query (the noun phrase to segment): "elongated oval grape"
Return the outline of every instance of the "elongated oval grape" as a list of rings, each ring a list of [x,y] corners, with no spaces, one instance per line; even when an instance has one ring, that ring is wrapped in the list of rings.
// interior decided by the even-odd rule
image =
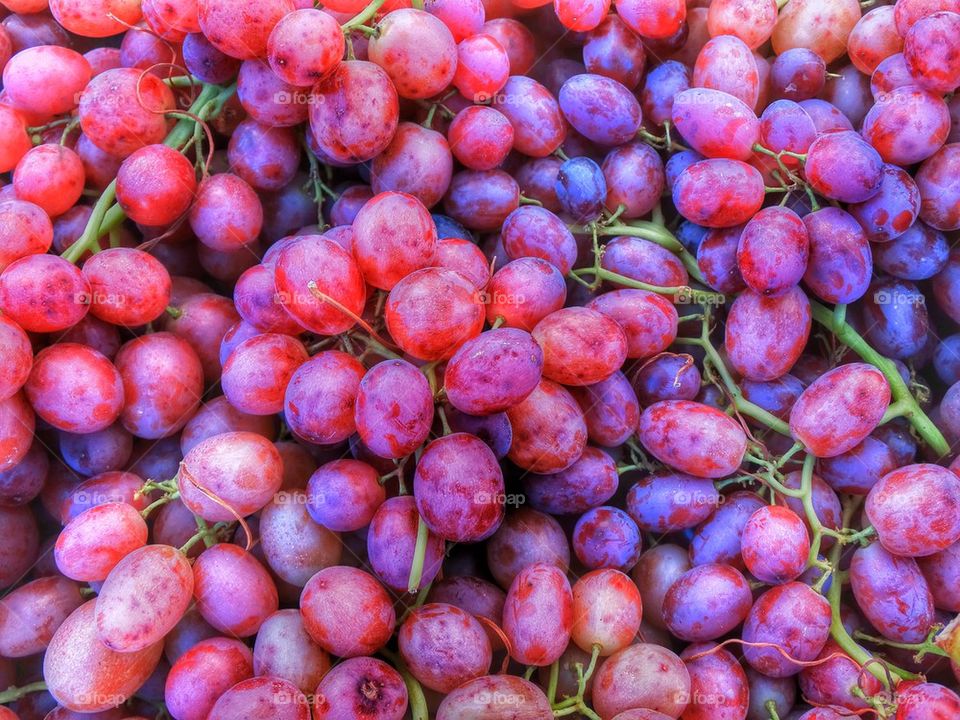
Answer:
[[[859,444],[879,423],[890,401],[890,387],[882,373],[874,367],[861,363],[850,363],[838,367],[822,375],[801,394],[790,414],[790,425],[793,436],[807,447],[816,457],[827,458],[842,454]]]
[[[810,661],[816,658],[829,638],[831,612],[828,600],[801,582],[791,582],[771,588],[761,595],[753,605],[744,625],[742,636],[747,643],[768,643],[782,648],[790,658],[802,661]],[[800,665],[789,660],[774,647],[748,645],[744,649],[744,657],[753,668],[766,675],[773,677],[788,677],[796,674],[802,669]]]
[[[722,158],[698,161],[681,172],[673,186],[672,194],[675,206],[684,218],[704,227],[731,227],[747,221],[761,208],[765,196],[763,176],[754,167],[737,160]]]
[[[188,560],[178,549],[164,545],[149,545],[127,555],[111,571],[103,585],[97,598],[95,618],[98,637],[108,648],[125,653],[141,651],[158,642],[179,622],[192,600],[194,585],[194,576]]]
[[[511,657],[524,664],[542,666],[549,665],[559,658],[569,641],[573,620],[573,598],[569,582],[564,572],[553,565],[537,563],[526,567],[515,577],[507,593],[503,617],[503,630],[510,642]]]
[[[562,386],[544,377],[533,392],[524,400],[506,411],[513,429],[513,441],[507,456],[518,466],[535,473],[548,474],[558,473],[571,467],[583,454],[587,438],[587,429],[583,414],[572,395]]]
[[[778,297],[767,297],[752,291],[745,291],[733,302],[728,315],[725,332],[725,347],[731,364],[743,377],[760,382],[774,380],[788,373],[805,349],[812,325],[812,318],[809,300],[800,288],[794,287]]]
[[[673,401],[667,400],[652,405],[643,412],[638,428],[639,438],[644,447],[665,464],[696,477],[717,478],[732,474],[739,466],[746,451],[746,437],[739,425],[723,413],[702,403],[681,400]]]
[[[57,629],[83,602],[78,585],[65,578],[52,576],[38,579],[20,586],[6,595],[0,602],[0,653],[3,657],[12,658],[26,657],[44,651]]]
[[[398,644],[400,653],[414,677],[423,685],[438,692],[447,693],[469,681],[487,674],[492,658],[491,646],[484,628],[471,614],[450,604],[430,602],[413,611],[400,628],[398,634]]]
[[[540,717],[548,718],[552,713],[551,706],[546,696],[538,686],[520,677],[509,675],[487,675],[464,684],[446,696],[437,709],[436,720],[510,720],[519,716]],[[510,703],[498,702],[498,698],[510,698]]]
[[[198,607],[204,619],[219,631],[240,637],[247,637],[255,634],[265,619],[278,609],[278,597],[276,585],[267,571],[254,556],[237,546],[229,544],[218,544],[206,550],[198,557],[193,566],[194,590]]]
[[[624,711],[643,708],[661,712],[668,717],[679,717],[688,705],[690,694],[690,676],[683,662],[670,650],[653,644],[640,643],[629,646],[612,655],[598,670],[593,683],[593,707],[601,717],[611,718]]]
[[[96,600],[90,600],[73,611],[56,631],[44,656],[43,665],[43,676],[49,692],[58,703],[67,709],[83,713],[91,713],[109,709],[131,697],[143,684],[155,669],[163,651],[163,642],[157,642],[135,652],[120,653],[110,649],[100,641],[95,620]]]
[[[249,648],[239,640],[223,637],[200,638],[172,664],[165,683],[164,700],[170,714],[177,720],[205,720],[219,697],[236,684],[253,676],[253,657]]]
[[[73,579],[87,582],[104,580],[115,566],[125,557],[146,544],[149,529],[137,509],[125,502],[107,502],[83,511],[70,521],[57,538],[54,553],[57,566],[64,575]]]
[[[752,603],[749,583],[739,571],[727,565],[710,563],[697,566],[680,575],[669,587],[662,599],[662,616],[664,624],[675,635],[686,641],[695,642],[715,639],[725,634],[740,624],[746,618]]]

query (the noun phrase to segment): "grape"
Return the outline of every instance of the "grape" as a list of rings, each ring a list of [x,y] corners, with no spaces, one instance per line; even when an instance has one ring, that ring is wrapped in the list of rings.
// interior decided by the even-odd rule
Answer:
[[[490,644],[483,626],[473,616],[461,609],[447,604],[430,602],[413,611],[401,627],[398,634],[399,651],[410,671],[422,685],[441,693],[448,693],[465,683],[487,674],[492,656]]]
[[[902,688],[898,687],[898,714],[904,720],[921,720],[925,717],[934,717],[938,714],[946,715],[960,711],[960,697],[953,691],[937,683],[923,682],[912,684],[904,683]]]
[[[777,3],[773,0],[721,0],[709,4],[707,24],[711,36],[732,35],[737,37],[754,50],[763,44],[772,34],[777,18]]]
[[[491,271],[485,256],[480,248],[470,240],[459,238],[446,238],[438,242],[438,248],[437,262],[438,266],[457,271],[471,281],[477,290],[483,290],[487,285],[491,275]]]
[[[702,478],[718,478],[734,473],[739,466],[746,450],[746,438],[738,424],[715,409],[700,403],[680,400],[667,400],[649,406],[642,414],[638,428],[638,435],[643,446],[662,462],[680,471]]]
[[[572,639],[584,651],[590,652],[594,645],[600,645],[600,656],[609,656],[629,645],[637,634],[640,627],[642,604],[640,593],[629,577],[615,569],[600,569],[587,573],[574,584],[572,591],[574,620],[571,630]]]
[[[254,189],[272,191],[280,190],[294,179],[300,159],[300,150],[294,132],[288,128],[263,125],[250,118],[240,123],[234,131],[228,146],[228,158],[231,170]]]
[[[148,529],[138,510],[123,502],[107,502],[83,511],[71,520],[57,538],[54,553],[58,569],[69,578],[87,582],[104,580],[115,566],[125,557],[147,543]]]
[[[343,34],[336,20],[330,14],[309,8],[294,11],[282,17],[274,26],[270,33],[267,44],[267,57],[274,72],[284,81],[296,86],[309,86],[321,79],[340,62],[345,50]]]
[[[771,206],[760,211],[745,226],[740,236],[737,254],[738,265],[745,283],[756,292],[769,296],[780,296],[792,289],[801,279],[807,266],[809,238],[804,222],[790,209]]]
[[[582,410],[587,427],[589,439],[599,445],[613,448],[625,442],[635,431],[640,412],[637,396],[626,377],[618,371],[603,381],[571,391]]]
[[[143,510],[150,502],[149,497],[140,493],[144,482],[142,478],[132,472],[120,471],[111,471],[92,477],[72,487],[63,501],[60,511],[60,519],[66,524],[87,509],[108,503],[119,502],[131,505],[138,510]]]
[[[542,666],[549,665],[559,658],[569,641],[573,620],[573,598],[570,585],[563,571],[551,564],[535,563],[524,567],[514,579],[507,593],[503,614],[503,630],[510,643],[510,654],[516,661],[524,664]]]
[[[937,94],[948,93],[954,90],[960,83],[960,62],[952,51],[952,38],[960,31],[960,15],[956,12],[936,12],[917,21],[904,35],[903,57],[909,71],[919,84]]]
[[[185,213],[192,203],[196,185],[195,171],[184,155],[167,146],[158,144],[146,146],[134,152],[121,163],[117,177],[117,199],[126,214],[136,222],[143,225],[158,226],[168,225]]]
[[[223,391],[230,403],[242,412],[254,415],[270,415],[278,412],[284,408],[284,395],[288,382],[297,369],[309,358],[306,349],[300,341],[287,335],[275,333],[265,333],[244,341],[233,350],[223,367],[222,383]]]
[[[333,71],[315,85],[309,109],[310,132],[316,147],[332,160],[343,163],[353,163],[369,160],[378,155],[389,145],[396,131],[399,117],[398,94],[387,73],[374,63],[356,60],[339,63]]]
[[[97,253],[83,264],[83,273],[91,288],[90,311],[94,316],[116,325],[135,326],[154,321],[160,317],[169,303],[171,282],[169,274],[159,261],[145,252],[131,248],[110,248]]]
[[[164,701],[170,714],[177,720],[205,720],[219,697],[236,684],[253,676],[253,657],[248,647],[238,640],[221,637],[201,638],[172,664],[165,684]]]
[[[184,39],[182,45],[182,53],[185,65],[192,75],[205,82],[216,84],[226,83],[236,76],[241,64],[239,60],[223,53],[210,42],[205,35],[199,32],[191,32]]]
[[[543,363],[543,351],[529,334],[519,329],[503,328],[486,332],[463,344],[450,360],[445,371],[445,386],[450,403],[464,412],[475,415],[487,415],[505,410],[516,405],[532,393],[540,380]]]
[[[594,384],[610,377],[623,363],[627,355],[627,338],[618,323],[604,314],[588,308],[565,308],[552,313],[539,322],[532,332],[533,338],[543,350],[543,373],[545,377],[564,384],[581,386]]]
[[[741,388],[744,398],[758,405],[780,419],[786,419],[794,403],[804,389],[804,385],[794,375],[786,374],[774,380],[761,382],[745,379],[741,384]]]
[[[127,555],[110,571],[97,598],[95,618],[98,636],[105,646],[116,651],[126,653],[142,651],[159,642],[179,621],[191,602],[194,582],[189,562],[183,554],[173,547],[162,545],[152,545],[135,550]]]
[[[161,142],[167,131],[166,112],[175,108],[173,92],[158,77],[130,68],[118,68],[105,71],[91,80],[80,97],[78,114],[84,135],[99,149],[113,156],[124,158],[139,148]]]
[[[354,236],[352,248],[359,268],[367,282],[381,289],[390,290],[402,279],[414,271],[433,265],[437,251],[437,237],[435,228],[427,210],[418,199],[402,193],[387,192],[377,195],[363,206],[353,223]]]
[[[695,529],[690,545],[690,560],[695,566],[707,563],[722,563],[729,564],[739,569],[745,569],[741,555],[741,537],[745,526],[750,516],[765,504],[757,495],[751,492],[739,491],[725,497],[724,503],[717,506],[716,511]]]
[[[746,285],[740,272],[737,261],[737,252],[739,241],[744,225],[736,225],[728,228],[712,229],[706,232],[696,250],[698,268],[703,276],[707,285],[714,290],[723,293],[736,293],[745,289]]]
[[[57,629],[83,602],[78,586],[65,578],[53,576],[39,579],[22,585],[5,596],[0,604],[0,652],[7,658],[22,658],[42,652],[48,645]]]
[[[910,643],[922,641],[934,620],[933,599],[926,581],[914,559],[896,556],[886,551],[879,542],[856,550],[851,561],[850,572],[851,587],[858,606],[866,618],[883,636],[896,641]]]
[[[621,206],[624,208],[622,216],[628,218],[636,218],[644,216],[657,205],[663,192],[665,184],[664,168],[659,156],[649,145],[637,142],[624,145],[611,151],[604,160],[602,167],[608,191],[605,205],[609,211],[614,212]]]
[[[534,507],[540,510],[557,514],[577,514],[599,506],[611,498],[617,489],[618,477],[615,463],[608,454],[595,448],[585,447],[580,457],[566,469],[545,474],[527,473],[523,479],[527,500]]]
[[[389,499],[379,507],[371,522],[367,535],[367,551],[371,566],[381,581],[389,588],[399,593],[408,588],[417,540],[418,526],[421,519],[416,502],[409,495]],[[444,539],[430,530],[427,536],[427,543],[419,587],[426,587],[439,572],[444,552]]]
[[[31,343],[28,336],[14,321],[5,316],[0,316],[0,345],[3,349],[2,360],[0,364],[0,398],[7,399],[13,396],[26,382],[29,376],[33,360]]]
[[[596,162],[586,157],[578,157],[564,162],[559,169],[555,186],[556,193],[562,209],[580,222],[586,222],[596,218],[602,210],[607,196],[606,180],[600,167]]]
[[[366,526],[385,499],[385,492],[374,469],[365,463],[348,458],[327,463],[316,470],[310,478],[307,488],[307,508],[314,520],[327,528],[337,531],[354,531]]]
[[[319,571],[306,585],[300,599],[300,610],[306,631],[319,645],[332,654],[345,658],[372,653],[381,648],[392,635],[396,622],[396,617],[391,600],[379,582],[369,574],[355,568],[336,566]],[[348,610],[362,605],[366,610],[363,614],[353,613]]]
[[[23,257],[9,264],[0,275],[0,307],[6,316],[25,330],[32,332],[56,332],[64,330],[80,322],[87,313],[90,296],[90,287],[88,281],[75,266],[55,255],[36,254]]]
[[[905,280],[888,280],[874,281],[863,303],[863,316],[868,325],[865,335],[878,350],[888,356],[900,359],[909,357],[918,352],[925,345],[929,322],[923,296],[915,285]]]
[[[865,506],[867,515],[885,549],[895,554],[908,557],[927,556],[946,549],[960,538],[960,528],[953,528],[953,507],[960,499],[960,482],[955,474],[938,466],[929,464],[918,464],[902,467],[883,476],[869,491]],[[923,508],[923,514],[914,514],[913,509]],[[905,507],[911,508],[910,512],[904,512]]]
[[[465,683],[446,696],[437,709],[436,720],[510,720],[517,717],[547,717],[552,714],[550,702],[538,686],[520,677],[508,675],[487,675]]]
[[[458,113],[451,124],[449,131],[449,138],[454,156],[463,164],[472,170],[490,170],[500,165],[512,148],[514,134],[513,127],[503,114],[491,108],[479,106],[471,106]]]
[[[254,720],[265,713],[277,720],[310,720],[309,700],[290,682],[280,678],[266,676],[243,680],[229,689],[218,698],[207,716],[208,720]]]
[[[180,449],[185,454],[201,442],[211,437],[229,432],[242,431],[257,433],[268,439],[276,437],[276,424],[273,418],[246,414],[233,407],[225,397],[220,396],[202,405],[185,426],[180,437]]]
[[[360,383],[356,401],[355,420],[359,436],[371,450],[382,457],[399,458],[409,454],[423,443],[429,433],[433,418],[433,407],[432,394],[426,378],[413,366],[402,360],[383,361],[369,370]]]
[[[112,363],[100,353],[86,346],[72,343],[60,343],[45,349],[36,356],[30,375],[24,387],[28,399],[35,412],[45,421],[58,429],[70,432],[95,432],[105,429],[119,417],[123,404],[123,387],[120,375]]]
[[[823,89],[826,77],[826,66],[823,58],[811,50],[801,47],[795,47],[787,50],[778,55],[771,65],[770,81],[773,93],[779,99],[799,101],[815,98]]]
[[[562,274],[553,264],[540,258],[522,257],[507,264],[495,273],[487,287],[487,320],[492,323],[498,317],[504,318],[504,325],[530,331],[542,318],[563,307],[567,293]]]
[[[50,248],[54,233],[50,220],[39,206],[20,200],[10,200],[0,203],[0,217],[4,221],[0,225],[0,242],[3,246],[0,250],[0,272],[16,260],[32,255],[46,253]]]
[[[794,287],[778,297],[766,297],[749,290],[740,295],[731,306],[727,320],[725,336],[725,346],[729,360],[734,369],[746,378],[755,381],[768,381],[777,379],[787,373],[801,355],[809,337],[812,321],[809,301],[799,288]]]
[[[654,2],[650,0],[614,0],[617,13],[628,26],[636,33],[644,38],[657,39],[668,38],[680,29],[686,17],[686,3],[679,0],[670,0],[666,2]]]
[[[726,93],[740,100],[749,108],[756,107],[759,95],[759,80],[758,67],[750,48],[739,38],[734,35],[721,35],[706,42],[700,50],[693,69],[692,86],[696,88],[705,88]]]
[[[791,582],[768,589],[756,601],[750,611],[743,628],[742,637],[748,643],[768,643],[779,646],[792,658],[802,661],[811,661],[820,653],[829,637],[831,611],[828,601],[809,587],[799,582]],[[797,674],[802,667],[789,660],[775,648],[766,646],[756,647],[748,645],[744,649],[744,657],[755,670],[772,677],[786,677]]]
[[[639,238],[627,236],[614,238],[605,245],[601,263],[603,269],[643,282],[662,287],[685,287],[689,282],[687,271],[677,256],[653,242]],[[647,298],[649,294],[622,293],[611,297],[635,302],[641,298]],[[629,322],[629,313],[619,315],[618,320],[626,327],[636,324]],[[615,282],[611,282],[612,287],[622,287]]]
[[[619,145],[631,140],[638,130],[641,119],[640,104],[627,88],[615,80],[601,75],[583,74],[576,75],[565,82],[559,93],[560,108],[566,118],[576,130],[589,139],[601,145]]]
[[[273,29],[282,18],[295,10],[294,0],[284,0],[278,3],[273,3],[257,1],[244,6],[242,10],[226,0],[197,0],[199,28],[210,42],[221,51],[229,56],[244,60],[266,56],[268,51],[268,37]]]
[[[458,61],[452,82],[461,95],[475,102],[483,102],[494,98],[506,84],[510,74],[510,58],[500,41],[491,34],[479,33],[461,40],[457,47]]]
[[[950,118],[946,103],[938,96],[914,86],[907,85],[881,95],[865,117],[862,131],[863,137],[877,149],[884,161],[901,165],[912,165],[929,157],[944,144],[950,129]]]
[[[809,534],[800,517],[791,509],[778,506],[769,506],[758,510],[746,522],[741,539],[741,550],[744,563],[754,577],[769,584],[782,584],[798,578],[806,567],[810,546]]]
[[[513,19],[511,10],[510,16],[488,19],[481,28],[481,33],[493,37],[504,49],[509,58],[509,75],[519,77],[527,74],[532,68],[536,61],[536,40],[532,32],[522,23]]]
[[[864,202],[852,205],[848,209],[863,227],[869,240],[876,243],[885,243],[898,237],[906,232],[915,221],[920,210],[920,195],[916,184],[907,172],[896,166],[887,164],[883,167],[880,191],[873,197]],[[874,249],[880,253],[883,249],[883,245]]]
[[[99,640],[94,619],[97,600],[90,600],[72,612],[54,634],[43,660],[43,675],[49,692],[59,704],[70,710],[85,713],[91,713],[111,708],[124,701],[140,688],[156,667],[163,650],[163,644],[159,642],[135,652],[119,653],[110,649]]]
[[[583,61],[587,72],[608,77],[619,82],[631,90],[636,88],[643,74],[646,63],[646,53],[641,40],[617,15],[607,15],[598,25],[587,33],[583,49]],[[645,87],[650,87],[658,81],[650,79],[657,72],[658,68],[654,68],[648,75]],[[645,95],[640,98],[644,106],[644,113],[650,116]],[[659,124],[662,120],[651,118]],[[683,73],[685,77],[687,73],[684,68]]]
[[[242,109],[255,121],[268,126],[290,127],[301,124],[308,116],[308,100],[312,97],[303,89],[290,85],[279,78],[265,61],[247,60],[241,63],[237,79],[237,94],[233,102],[240,105],[238,112]],[[317,146],[311,143],[317,139],[309,134],[306,139],[310,148],[317,154]]]
[[[473,287],[465,277],[456,272],[440,268],[426,268],[409,274],[393,287],[387,300],[385,316],[388,330],[399,346],[412,356],[426,361],[450,358],[464,342],[479,335],[484,319],[484,308]]]
[[[523,258],[538,258],[548,261],[564,275],[569,273],[577,258],[577,248],[575,239],[562,221],[553,213],[543,208],[532,206],[524,206],[513,211],[504,219],[501,234],[504,248],[508,257],[515,260]]]
[[[676,545],[662,542],[643,553],[631,573],[632,578],[640,591],[643,602],[644,620],[656,628],[664,629],[666,626],[663,615],[663,603],[664,597],[676,579],[690,569],[690,563],[686,550]]]
[[[589,510],[580,517],[574,529],[572,539],[573,548],[577,557],[584,566],[592,569],[609,568],[627,571],[634,566],[640,556],[642,539],[636,524],[626,512],[614,507],[600,507]]]
[[[77,98],[91,79],[92,73],[90,65],[84,57],[74,50],[50,44],[18,50],[3,68],[3,87],[11,105],[17,110],[41,116],[51,116],[71,112],[77,105]]]
[[[896,53],[881,61],[871,76],[871,92],[875,99],[900,87],[909,86],[915,86],[916,82],[909,69],[902,53]]]
[[[813,293],[827,302],[848,303],[858,299],[867,291],[872,271],[872,259],[870,246],[862,228],[850,214],[838,208],[827,207],[804,216],[804,220],[810,240],[810,255],[803,281]]]
[[[291,429],[299,437],[316,444],[333,444],[347,439],[356,429],[354,411],[359,385],[365,372],[361,364],[351,356],[338,351],[325,351],[316,355],[296,369],[287,385],[284,403],[285,418]]]
[[[813,474],[811,478],[811,502],[815,515],[824,527],[836,530],[841,529],[841,519],[842,511],[839,498],[833,488],[824,481],[819,475]],[[802,519],[808,531],[812,533],[813,529],[809,524],[802,499],[788,496],[784,496],[776,499]],[[802,486],[802,475],[800,471],[793,471],[784,476],[783,483],[786,487],[799,490]],[[826,537],[823,541],[824,546],[832,545],[832,538]],[[821,468],[828,462],[832,462],[834,459],[820,461]]]
[[[49,458],[42,443],[38,440],[33,443],[25,456],[8,470],[0,471],[0,505],[15,506],[26,505],[38,496],[46,483],[49,467]]]
[[[744,621],[750,609],[752,602],[749,583],[738,570],[727,565],[710,563],[699,565],[684,572],[670,585],[662,599],[662,619],[667,628],[678,637],[691,643],[714,639],[724,635]]]
[[[507,116],[514,128],[514,149],[530,157],[545,157],[553,153],[564,141],[566,132],[559,104],[545,88],[534,80],[514,74],[506,83],[495,99],[494,107]]]
[[[814,703],[846,708],[856,711],[869,706],[853,694],[852,690],[855,686],[870,697],[882,691],[881,683],[871,675],[863,675],[861,680],[860,666],[846,654],[834,641],[830,639],[824,647],[818,659],[823,660],[822,664],[811,665],[800,672],[799,681],[803,695]]]
[[[0,105],[0,149],[0,168],[4,173],[13,170],[22,157],[31,149],[32,145],[30,138],[26,131],[26,124],[21,115],[10,107],[5,105]],[[4,253],[9,252],[4,242]]]
[[[13,186],[18,199],[34,203],[52,217],[62,214],[72,207],[78,200],[83,189],[84,181],[83,165],[77,153],[69,148],[48,143],[32,148],[19,161],[13,173]]]
[[[485,12],[483,3],[479,0],[467,0],[467,2],[453,2],[449,0],[426,0],[424,9],[428,12],[441,20],[451,32],[458,43],[463,40],[479,33],[485,20]]]
[[[352,255],[330,240],[314,235],[307,235],[297,239],[282,249],[276,259],[275,269],[276,287],[282,304],[297,322],[314,332],[322,334],[336,334],[350,328],[356,320],[314,293],[320,293],[331,298],[357,317],[362,311],[366,292],[360,271]]]
[[[213,522],[230,521],[249,515],[265,506],[280,488],[282,479],[282,460],[274,445],[261,435],[246,430],[214,435],[197,444],[186,453],[178,474],[178,483],[183,503],[203,519]]]
[[[956,543],[938,552],[916,559],[919,567],[926,580],[934,601],[935,608],[954,612],[956,607],[960,607],[960,593],[957,592],[958,586],[955,580],[957,572],[960,568],[959,561],[960,546]]]
[[[807,48],[817,53],[827,64],[843,54],[849,35],[861,16],[860,5],[853,0],[842,0],[838,2],[831,0],[802,0],[791,7],[782,9],[772,35],[773,49],[778,55],[792,48]]]
[[[757,672],[750,667],[746,667],[746,675],[749,686],[749,709],[747,713],[747,720],[766,720],[771,716],[765,703],[772,702],[775,710],[782,717],[787,717],[795,704],[797,692],[796,688],[797,682],[792,678],[773,678]]]
[[[569,468],[583,453],[587,437],[587,431],[582,412],[569,392],[560,385],[544,377],[533,392],[521,402],[506,411],[514,431],[514,435],[508,457],[518,466],[532,472],[544,474],[553,474]]]
[[[883,167],[880,155],[857,134],[849,131],[842,131],[821,135],[810,145],[805,166],[805,175],[812,188],[825,197],[850,203],[857,203],[868,200],[880,191]]]
[[[263,553],[271,569],[285,582],[302,588],[314,574],[323,568],[339,564],[343,547],[339,535],[316,523],[309,514],[307,504],[309,496],[302,491],[278,493],[272,501],[263,508],[260,515],[260,537]]]
[[[679,717],[687,706],[690,695],[690,676],[683,662],[669,650],[654,644],[638,643],[629,646],[612,655],[598,670],[594,678],[593,697],[594,709],[601,717],[612,718],[623,711],[641,708],[662,712],[669,717]]]
[[[452,135],[449,144],[442,134],[409,122],[401,122],[393,139],[384,151],[373,160],[371,182],[375,192],[397,191],[412,195],[428,207],[438,203],[449,187],[453,170],[453,158],[451,154]]]
[[[716,714],[720,717],[743,718],[747,711],[750,693],[746,673],[732,653],[713,643],[699,643],[687,647],[680,655],[685,664],[690,675],[691,689],[690,703],[685,713],[690,714],[705,713]]]
[[[873,247],[874,259],[878,267],[896,278],[915,281],[928,279],[936,275],[947,264],[949,257],[949,246],[943,234],[931,228],[921,221],[917,221],[891,242],[880,244]],[[939,370],[944,364],[940,362],[935,362],[935,367]]]
[[[199,610],[206,621],[220,632],[242,637],[254,635],[267,617],[278,609],[278,599],[276,586],[264,567],[250,554],[237,546],[228,544],[218,544],[203,551],[194,563],[194,592]]]
[[[535,565],[552,565],[565,573],[570,563],[570,552],[566,537],[558,522],[552,516],[527,508],[520,508],[507,515],[502,525],[487,543],[486,550],[487,563],[492,576],[501,587],[508,589],[523,569]]]
[[[930,226],[939,230],[953,230],[960,227],[960,213],[957,209],[956,199],[960,188],[955,179],[955,167],[960,161],[960,144],[950,144],[942,147],[921,165],[915,176],[915,180],[920,192],[921,201],[920,218]]]
[[[882,373],[874,367],[861,363],[848,363],[840,366],[824,374],[808,387],[796,402],[790,414],[791,434],[807,447],[808,451],[820,458],[835,457],[855,447],[878,425],[890,400],[890,388]]]
[[[759,138],[760,125],[754,113],[749,106],[734,96],[716,89],[694,88],[677,93],[674,97],[672,108],[672,122],[692,148],[707,157],[746,160],[752,155],[752,148]]]
[[[281,678],[295,685],[301,692],[312,693],[320,680],[330,670],[330,657],[306,633],[298,609],[279,610],[265,620],[258,632],[252,659],[254,673],[259,676],[268,676]]]
[[[663,533],[691,528],[705,520],[722,501],[712,482],[683,473],[659,471],[639,480],[630,487],[626,499],[627,510],[642,530],[650,532]]]
[[[14,507],[0,506],[0,530],[7,540],[0,550],[0,588],[7,588],[22,579],[38,558],[39,542],[39,534],[36,520],[32,511],[27,507]]]
[[[764,187],[762,175],[748,164],[733,159],[719,158],[699,161],[686,168],[677,178],[672,191],[673,201],[681,215],[692,222],[708,227],[729,227],[745,222],[754,215],[761,206],[764,198]]]
[[[191,346],[200,361],[205,380],[208,384],[215,382],[221,375],[222,365],[220,355],[221,344],[231,327],[240,320],[234,305],[229,299],[211,292],[202,292],[188,298],[179,304],[180,317],[166,321],[166,327],[170,332],[184,340]],[[234,338],[242,341],[247,338]]]
[[[640,402],[646,406],[662,400],[694,400],[700,391],[701,381],[700,371],[696,368],[693,357],[689,355],[664,352],[652,358],[641,366],[633,376],[632,385]]]

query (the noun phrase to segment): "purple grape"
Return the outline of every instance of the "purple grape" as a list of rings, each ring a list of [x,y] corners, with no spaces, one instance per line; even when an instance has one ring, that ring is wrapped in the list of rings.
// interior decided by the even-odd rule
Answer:
[[[614,507],[599,507],[589,510],[580,517],[573,530],[572,543],[574,551],[579,561],[588,569],[607,568],[629,571],[639,559],[642,547],[642,540],[638,527],[626,512]]]

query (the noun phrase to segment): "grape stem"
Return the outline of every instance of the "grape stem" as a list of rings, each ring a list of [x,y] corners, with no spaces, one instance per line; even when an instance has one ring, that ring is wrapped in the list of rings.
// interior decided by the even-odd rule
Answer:
[[[902,679],[914,679],[916,675],[896,667],[885,661],[879,661],[853,639],[843,625],[841,614],[841,597],[843,583],[836,576],[828,589],[827,597],[831,610],[831,621],[830,632],[832,637],[845,653],[862,667],[870,672],[889,690],[890,684],[888,672]],[[842,527],[848,527],[857,509],[862,498],[852,496],[843,503]],[[839,567],[844,544],[837,542],[831,550],[829,562],[834,569]]]
[[[918,663],[927,653],[949,658],[951,656],[947,652],[933,642],[933,637],[939,632],[940,627],[936,625],[936,629],[928,635],[924,641],[920,643],[905,643],[892,641],[882,637],[873,636],[862,632],[858,630],[854,632],[854,637],[859,640],[865,640],[874,644],[887,646],[916,652],[915,653],[915,659]]]
[[[408,591],[412,594],[417,593],[422,579],[427,543],[429,539],[429,530],[422,517],[418,515],[417,538],[408,581]]]
[[[554,717],[563,717],[578,714],[594,720],[600,720],[599,716],[591,709],[587,705],[584,699],[588,682],[595,670],[601,649],[601,644],[593,644],[589,666],[584,670],[583,664],[579,662],[575,664],[578,680],[578,688],[576,696],[564,700],[558,703],[552,703],[556,690],[556,686],[554,678],[554,668],[559,668],[556,662],[551,669],[551,677],[550,686],[552,690],[550,697]]]
[[[941,458],[949,453],[950,447],[944,436],[924,412],[906,384],[901,377],[894,363],[879,353],[851,326],[844,319],[838,322],[833,311],[816,301],[810,300],[814,320],[833,332],[839,341],[857,353],[862,359],[878,368],[884,375],[888,382],[894,402],[887,411],[893,417],[905,417],[917,432]]]
[[[388,659],[396,668],[402,677],[407,688],[409,706],[411,714],[411,720],[429,720],[429,713],[426,699],[420,684],[410,672],[406,665],[397,654],[383,647],[379,653]]]
[[[31,693],[40,692],[47,690],[46,682],[39,681],[18,688],[14,686],[12,686],[5,690],[0,692],[0,705],[6,704],[17,700]]]
[[[344,33],[347,34],[357,28],[366,24],[370,20],[374,18],[376,14],[386,1],[384,0],[373,0],[358,14],[350,20],[341,26]]]

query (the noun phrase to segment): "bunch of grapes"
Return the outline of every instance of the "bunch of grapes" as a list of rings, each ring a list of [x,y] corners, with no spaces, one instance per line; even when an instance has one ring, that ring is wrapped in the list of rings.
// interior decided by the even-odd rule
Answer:
[[[960,249],[960,0],[0,0],[0,720],[953,720],[960,711]]]

